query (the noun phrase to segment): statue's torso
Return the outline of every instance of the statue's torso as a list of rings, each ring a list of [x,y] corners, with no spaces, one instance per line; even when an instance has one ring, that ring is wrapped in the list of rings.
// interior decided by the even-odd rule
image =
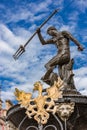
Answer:
[[[69,54],[70,53],[69,42],[69,38],[66,37],[61,34],[63,33],[58,33],[58,35],[54,37],[53,36],[53,41],[56,46],[58,49],[58,53],[61,54]]]

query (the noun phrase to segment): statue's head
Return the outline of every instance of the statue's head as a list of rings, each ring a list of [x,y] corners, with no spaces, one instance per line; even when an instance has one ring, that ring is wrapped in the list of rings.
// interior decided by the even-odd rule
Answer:
[[[50,26],[47,30],[47,33],[50,35],[54,35],[55,31],[57,31],[57,30],[54,26]]]

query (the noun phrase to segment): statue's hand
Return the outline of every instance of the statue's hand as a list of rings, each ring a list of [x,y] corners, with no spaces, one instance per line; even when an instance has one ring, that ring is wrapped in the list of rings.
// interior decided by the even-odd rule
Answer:
[[[36,32],[39,33],[40,33],[41,30],[39,29],[41,28],[37,28]]]
[[[78,50],[81,51],[83,51],[84,48],[80,45],[79,47],[78,45]]]

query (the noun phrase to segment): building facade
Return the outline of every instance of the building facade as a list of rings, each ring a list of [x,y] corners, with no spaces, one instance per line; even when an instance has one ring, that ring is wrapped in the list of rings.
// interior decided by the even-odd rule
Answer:
[[[12,104],[10,100],[6,100],[5,103],[6,105],[4,106],[6,106],[4,110],[2,107],[3,102],[0,98],[0,130],[17,130],[17,128],[15,128],[15,127],[11,122],[7,122],[6,119],[6,113],[9,108],[10,110],[10,106],[11,108],[13,104]]]

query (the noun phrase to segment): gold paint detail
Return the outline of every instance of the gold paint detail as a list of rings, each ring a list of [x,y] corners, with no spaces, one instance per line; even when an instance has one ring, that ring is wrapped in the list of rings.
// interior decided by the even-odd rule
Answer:
[[[34,88],[33,91],[38,91],[38,96],[36,98],[32,98],[32,94],[31,93],[27,93],[16,88],[14,93],[16,97],[16,98],[21,106],[22,108],[23,106],[26,110],[26,113],[29,118],[35,117],[34,118],[37,122],[42,124],[46,124],[48,119],[49,119],[49,112],[53,113],[54,115],[57,111],[58,106],[55,104],[55,100],[58,100],[58,98],[62,98],[62,91],[61,89],[63,85],[63,81],[59,78],[58,77],[58,81],[54,82],[54,85],[46,89],[47,94],[45,96],[42,91],[43,89],[43,85],[39,81],[34,84]]]
[[[49,97],[50,97],[55,100],[58,100],[58,98],[62,98],[62,94],[63,82],[59,77],[57,82],[55,81],[53,86],[48,88],[47,88],[46,92],[47,91]]]
[[[20,105],[21,103],[21,107],[23,107],[27,108],[29,103],[32,96],[32,94],[31,93],[27,93],[23,91],[18,90],[20,89],[15,88],[15,90],[14,95],[15,93],[16,98],[19,102]]]

